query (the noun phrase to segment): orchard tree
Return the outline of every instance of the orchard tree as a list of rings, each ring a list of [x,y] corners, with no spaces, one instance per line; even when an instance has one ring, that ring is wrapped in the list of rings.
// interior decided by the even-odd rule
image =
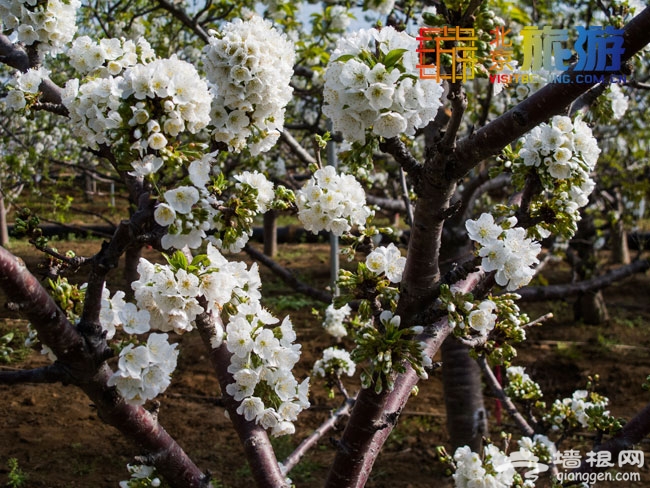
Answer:
[[[622,111],[622,98],[633,96],[635,110],[647,115],[645,46],[650,42],[650,9],[627,2],[567,2],[561,16],[546,6],[460,0],[430,4],[370,0],[361,6],[376,19],[376,25],[350,31],[351,4],[324,4],[305,23],[296,3],[276,1],[264,6],[264,21],[253,3],[80,1],[76,0],[1,0],[0,60],[13,71],[4,102],[15,127],[36,113],[61,118],[77,141],[124,183],[133,209],[96,256],[62,255],[37,238],[37,246],[60,261],[59,270],[87,271],[87,284],[77,287],[66,284],[62,275],[52,297],[16,257],[0,248],[0,281],[12,305],[26,316],[53,364],[36,370],[0,372],[1,383],[58,382],[79,386],[96,406],[100,417],[137,444],[142,465],[130,467],[134,477],[123,486],[159,485],[159,475],[171,486],[210,486],[210,477],[190,459],[145,406],[169,386],[179,349],[172,335],[199,332],[221,387],[224,404],[259,486],[288,486],[291,467],[339,417],[349,416],[325,485],[332,487],[363,487],[380,451],[419,380],[426,379],[441,346],[447,385],[469,385],[471,400],[446,390],[454,455],[444,457],[454,469],[456,486],[534,486],[509,462],[509,453],[481,439],[485,421],[478,374],[481,370],[519,427],[518,458],[550,463],[558,443],[581,427],[611,436],[597,448],[615,454],[632,446],[650,431],[648,407],[623,427],[607,411],[607,399],[585,389],[545,406],[539,386],[511,360],[531,321],[519,308],[517,300],[596,290],[628,274],[648,269],[648,260],[639,260],[602,276],[556,288],[526,287],[553,248],[575,236],[593,192],[640,196],[642,189],[620,190],[612,162],[622,150],[644,169],[648,161],[636,158],[644,143],[597,143],[609,134],[603,126]],[[259,269],[237,259],[244,249],[300,290],[327,301],[324,328],[351,348],[328,347],[312,372],[334,384],[360,367],[358,393],[345,397],[344,406],[280,465],[268,437],[294,434],[297,416],[309,406],[309,380],[293,374],[301,349],[289,317],[281,321],[261,306]],[[337,297],[313,289],[247,244],[256,217],[271,211],[293,212],[308,232],[327,231],[340,238],[357,268],[339,273]],[[514,57],[526,61],[524,27],[547,22],[560,29],[597,20],[622,44],[608,58],[622,61],[610,74],[626,81],[624,95],[604,77],[581,78],[585,49],[554,57],[558,73],[518,73]],[[469,68],[444,56],[437,65],[417,51],[432,46],[416,36],[418,26],[475,29],[475,63]],[[121,256],[146,244],[165,254],[159,263],[140,258],[128,291],[111,289],[110,274]],[[369,202],[408,215],[405,253],[393,228],[378,225]],[[321,151],[328,144],[337,144],[340,167],[323,165]],[[510,29],[509,60],[491,40]],[[2,144],[2,160],[21,160],[21,146]],[[536,78],[541,84],[502,86],[516,75]],[[494,365],[506,366],[507,385],[504,389],[491,373]],[[19,230],[34,237],[36,220],[22,218]],[[597,162],[606,154],[611,170],[601,178]],[[504,78],[489,80],[500,63],[509,64]],[[387,189],[385,174],[400,176],[400,185]],[[66,152],[68,158],[82,158],[77,148]],[[590,108],[607,103],[592,119]],[[516,404],[526,404],[527,419]],[[118,355],[115,368],[106,360]]]

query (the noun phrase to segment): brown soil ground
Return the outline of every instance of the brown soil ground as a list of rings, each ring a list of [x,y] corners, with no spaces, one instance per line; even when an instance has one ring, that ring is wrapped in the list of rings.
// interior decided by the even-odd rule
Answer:
[[[650,371],[650,303],[648,299],[650,276],[638,275],[604,290],[611,317],[605,325],[596,327],[573,322],[571,315],[571,300],[528,307],[532,318],[552,310],[556,317],[531,332],[529,341],[519,349],[517,364],[524,365],[541,384],[548,402],[569,395],[575,388],[583,388],[589,375],[601,375],[599,391],[610,398],[613,415],[629,418],[649,402],[650,394],[640,387]],[[71,487],[113,487],[128,477],[125,467],[139,452],[112,428],[103,424],[82,392],[71,386],[26,384],[13,387],[0,386],[0,486],[8,482],[7,460],[15,458],[28,479],[23,486],[56,488]],[[181,338],[181,354],[172,385],[161,397],[160,421],[202,469],[209,470],[224,487],[251,487],[252,480],[235,433],[217,405],[220,391],[197,335],[190,333]],[[441,373],[437,370],[427,382],[421,382],[419,395],[410,402],[375,466],[368,488],[447,486],[442,465],[437,461],[435,447],[447,443]],[[297,377],[305,376],[320,352],[331,344],[317,320],[311,314],[311,307],[320,305],[302,299],[263,269],[267,306],[282,309],[277,315],[291,314],[304,350]],[[303,279],[316,285],[328,282],[327,246],[294,244],[281,246],[279,262],[290,267]],[[282,459],[338,406],[337,400],[329,400],[323,385],[316,381],[312,389],[312,408],[302,414],[296,436],[275,440],[278,456]],[[297,487],[321,486],[334,453],[333,442],[340,432],[331,432],[290,474]],[[48,363],[44,357],[32,350],[23,360],[0,365],[3,370],[31,368]],[[73,248],[81,255],[90,255],[100,247],[100,240],[60,242],[59,249]],[[498,439],[501,430],[515,431],[513,425],[505,416],[502,425],[496,425],[494,415],[495,401],[488,397],[485,402],[490,414],[492,439]],[[0,310],[0,336],[11,328],[24,329],[26,324],[6,310]],[[650,469],[646,464],[640,469],[641,481],[604,484],[598,486],[650,486]],[[13,249],[33,268],[37,262],[37,256],[24,245],[16,245]],[[548,270],[550,282],[566,276],[566,269]],[[593,439],[586,437],[579,442],[584,452],[588,451]],[[650,448],[645,442],[640,447],[648,455]],[[348,385],[353,392],[356,384],[352,381]]]

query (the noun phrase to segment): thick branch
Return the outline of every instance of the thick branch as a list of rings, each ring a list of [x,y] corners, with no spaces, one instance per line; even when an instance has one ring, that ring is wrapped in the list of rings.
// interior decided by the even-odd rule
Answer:
[[[383,445],[397,423],[398,418],[419,378],[411,366],[407,364],[405,373],[397,375],[394,389],[390,392],[384,391],[378,394],[371,388],[361,390],[358,396],[349,421],[339,444],[338,451],[326,483],[326,488],[360,488],[364,486],[370,474],[373,465]],[[420,339],[426,344],[425,351],[429,357],[433,357],[452,330],[445,316],[431,326]],[[470,274],[467,279],[457,285],[459,291],[468,292],[481,282],[483,275],[482,271]]]
[[[4,35],[0,34],[0,61],[22,72],[24,72],[33,67],[28,54],[23,48],[13,43]],[[39,88],[43,94],[40,101],[48,104],[52,104],[56,107],[60,106],[62,102],[62,89],[49,79],[43,80]]]
[[[14,256],[4,248],[0,246],[0,287],[3,288],[9,299],[30,322],[37,331],[40,341],[49,346],[63,364],[79,364],[79,358],[86,354],[85,345],[82,337],[38,281],[29,271],[22,260]]]
[[[397,163],[401,165],[404,170],[409,173],[409,177],[415,177],[419,172],[422,167],[421,163],[416,160],[408,150],[402,141],[399,138],[395,137],[380,142],[379,146],[380,150],[393,156]]]
[[[505,146],[514,141],[536,126],[553,116],[562,113],[573,101],[592,87],[594,83],[558,83],[547,85],[489,124],[459,141],[455,153],[455,160],[449,170],[456,178],[460,178],[479,162],[500,152]],[[650,42],[650,6],[625,25],[623,46],[625,50],[621,61],[625,62]]]
[[[50,365],[30,370],[6,371],[0,371],[0,384],[13,385],[23,383],[55,383],[60,382],[64,383],[70,380],[64,368],[58,362]]]
[[[64,380],[81,387],[95,405],[102,420],[115,427],[144,450],[154,463],[159,471],[172,486],[198,488],[207,486],[204,476],[173,439],[145,409],[126,404],[113,388],[106,386],[112,371],[105,362],[99,364],[96,352],[69,321],[36,279],[26,268],[23,262],[0,246],[0,285],[36,329],[40,340],[54,351],[58,359],[51,369],[42,372],[44,377],[61,380],[56,370],[60,371]]]
[[[173,438],[164,429],[153,415],[142,407],[127,404],[114,389],[107,386],[107,382],[113,372],[104,362],[91,382],[81,385],[84,391],[93,402],[99,416],[103,421],[119,430],[124,436],[136,444],[143,450],[146,457],[170,485],[175,488],[207,488],[211,486],[208,476],[204,475]]]
[[[521,296],[521,301],[528,301],[528,302],[560,299],[582,293],[599,290],[636,273],[646,272],[650,267],[650,260],[639,260],[627,265],[623,266],[592,279],[574,283],[533,287],[524,287],[516,292]]]
[[[241,402],[237,402],[233,397],[226,393],[227,385],[236,382],[229,370],[231,355],[224,342],[216,349],[212,347],[211,341],[216,326],[215,322],[221,319],[205,313],[197,317],[196,324],[218,379],[223,396],[224,404],[228,412],[231,421],[239,437],[252,472],[258,487],[288,488],[285,478],[281,470],[266,431],[254,422],[246,420],[244,416],[236,412]]]

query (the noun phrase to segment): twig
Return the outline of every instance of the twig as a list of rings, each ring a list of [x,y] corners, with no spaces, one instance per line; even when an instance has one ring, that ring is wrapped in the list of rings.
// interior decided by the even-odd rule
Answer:
[[[503,404],[506,410],[513,419],[519,428],[525,436],[532,437],[536,434],[533,428],[519,412],[513,402],[506,394],[489,366],[485,357],[481,356],[477,361],[484,375],[494,394]]]
[[[250,257],[268,267],[270,270],[298,292],[306,295],[322,302],[331,303],[332,299],[332,294],[317,289],[310,286],[297,279],[289,270],[253,247],[247,244],[243,249]]]
[[[404,169],[401,165],[399,170],[400,174],[400,181],[402,189],[403,194],[403,198],[408,220],[409,225],[412,225],[413,221],[413,211],[409,195],[409,192],[405,174]]]
[[[559,299],[583,293],[599,290],[636,273],[646,272],[650,267],[650,261],[646,259],[644,260],[639,260],[606,273],[598,277],[588,280],[572,283],[560,285],[551,285],[535,287],[530,286],[519,289],[516,293],[521,296],[520,300],[529,302]]]
[[[317,162],[315,158],[306,150],[304,148],[285,128],[281,133],[280,138],[293,152],[301,161],[308,165],[316,164]]]
[[[164,9],[171,13],[175,18],[188,27],[202,39],[206,43],[208,43],[210,37],[203,27],[195,19],[191,19],[184,10],[177,7],[167,0],[158,0],[158,4]]]
[[[334,428],[339,421],[343,418],[349,416],[351,408],[354,404],[354,399],[347,398],[341,407],[337,410],[311,434],[299,444],[296,448],[281,464],[281,472],[286,476],[298,463],[303,456],[329,431]]]

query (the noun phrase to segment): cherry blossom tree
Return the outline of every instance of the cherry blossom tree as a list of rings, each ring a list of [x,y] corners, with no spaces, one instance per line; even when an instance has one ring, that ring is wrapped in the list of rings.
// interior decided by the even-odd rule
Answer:
[[[309,380],[293,374],[301,352],[290,318],[279,319],[262,306],[258,263],[248,266],[237,257],[244,250],[300,290],[327,302],[324,330],[352,346],[327,348],[313,367],[313,376],[336,384],[359,369],[359,392],[346,398],[334,419],[349,415],[325,486],[363,487],[375,461],[415,387],[433,368],[432,358],[445,342],[462,350],[442,356],[449,370],[474,356],[476,370],[463,369],[474,386],[481,370],[520,428],[519,457],[550,462],[558,439],[578,426],[612,435],[598,448],[616,453],[634,444],[650,431],[647,409],[623,427],[609,414],[607,398],[583,389],[548,406],[537,403],[536,422],[521,415],[516,402],[535,402],[542,391],[522,368],[510,364],[531,320],[518,308],[517,300],[568,292],[526,287],[545,261],[541,252],[574,237],[597,184],[599,156],[618,147],[601,147],[595,135],[604,129],[585,115],[607,89],[609,111],[622,116],[625,95],[603,82],[581,83],[575,70],[566,71],[567,82],[515,88],[487,83],[495,58],[490,32],[505,25],[517,30],[550,14],[537,6],[514,8],[506,2],[452,1],[431,6],[370,0],[362,5],[377,17],[377,25],[347,31],[351,6],[323,4],[305,30],[295,3],[278,1],[265,6],[265,20],[246,2],[226,6],[209,2],[81,2],[77,0],[0,1],[0,60],[13,71],[3,104],[16,118],[36,112],[61,117],[84,148],[108,164],[127,190],[134,209],[94,257],[62,255],[37,239],[37,245],[70,269],[87,272],[86,285],[61,287],[53,298],[16,257],[0,247],[0,282],[12,305],[26,316],[53,364],[36,370],[0,373],[1,383],[59,382],[80,387],[96,406],[101,418],[137,444],[142,465],[129,467],[133,477],[122,486],[160,486],[159,475],[171,486],[210,486],[210,479],[158,422],[155,412],[143,408],[169,387],[179,351],[173,335],[198,332],[222,389],[224,404],[259,486],[290,486],[290,469],[334,421],[329,421],[279,464],[268,436],[292,435],[298,415],[309,406]],[[314,290],[247,244],[256,218],[270,211],[293,212],[308,232],[326,231],[341,238],[348,254],[365,253],[353,269],[338,274],[339,296]],[[411,25],[474,27],[478,35],[475,85],[419,76],[418,38]],[[533,486],[508,462],[508,454],[493,444],[480,445],[480,396],[468,407],[470,435],[454,439],[455,454],[444,457],[454,469],[456,486]],[[597,14],[591,2],[579,3],[562,18],[592,17],[621,30],[623,70],[630,78],[626,91],[646,82],[645,46],[650,42],[650,9],[617,1]],[[163,253],[161,263],[140,258],[129,291],[112,289],[109,274],[122,255],[146,244]],[[373,218],[381,205],[406,212],[410,226],[405,252],[391,229]],[[648,260],[638,260],[607,275],[570,285],[573,291],[597,290],[626,274],[650,268]],[[399,199],[366,194],[387,170],[404,177]],[[320,151],[329,142],[339,144],[340,168],[322,165]],[[507,387],[493,379],[490,365],[506,365]],[[456,67],[443,58],[438,74],[450,74]],[[30,235],[36,222],[23,220],[21,230]],[[647,99],[637,93],[636,107],[647,108]],[[165,12],[171,22],[156,21]],[[106,360],[117,355],[114,368]]]

